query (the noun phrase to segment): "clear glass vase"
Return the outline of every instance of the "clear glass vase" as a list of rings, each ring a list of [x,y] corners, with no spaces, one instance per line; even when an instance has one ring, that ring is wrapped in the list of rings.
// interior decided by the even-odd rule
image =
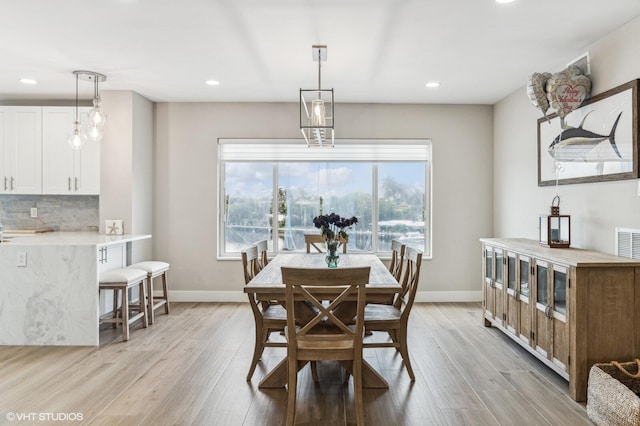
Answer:
[[[338,245],[338,241],[333,241],[327,240],[326,244],[327,246],[327,253],[325,257],[325,260],[329,268],[336,268],[339,262]]]

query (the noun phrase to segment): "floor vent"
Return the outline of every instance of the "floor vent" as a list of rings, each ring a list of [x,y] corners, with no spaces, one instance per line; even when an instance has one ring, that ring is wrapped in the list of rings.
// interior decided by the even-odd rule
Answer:
[[[616,228],[616,235],[615,242],[616,246],[615,250],[615,254],[619,256],[635,259],[640,259],[640,229]]]

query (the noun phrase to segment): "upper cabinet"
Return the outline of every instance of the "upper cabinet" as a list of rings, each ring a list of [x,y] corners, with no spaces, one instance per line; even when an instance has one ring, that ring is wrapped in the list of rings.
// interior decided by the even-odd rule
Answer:
[[[75,107],[44,107],[42,120],[43,138],[43,160],[42,164],[43,176],[43,194],[71,194],[84,195],[99,194],[100,188],[100,143],[92,141],[88,141],[81,150],[72,150],[66,142],[74,130],[75,112]],[[82,122],[86,121],[89,108],[79,108]]]
[[[8,107],[0,106],[0,193],[7,194],[42,194],[42,107]]]
[[[37,107],[0,106],[0,194],[56,194],[79,195],[98,195],[100,191],[100,143],[88,141],[81,150],[72,150],[67,142],[74,129],[75,107]],[[88,107],[79,108],[82,121],[87,121]]]

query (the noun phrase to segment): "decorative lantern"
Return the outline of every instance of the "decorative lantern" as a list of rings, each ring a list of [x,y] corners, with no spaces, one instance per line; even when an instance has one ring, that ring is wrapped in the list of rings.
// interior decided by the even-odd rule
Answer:
[[[570,215],[561,215],[559,206],[560,202],[560,198],[557,194],[553,199],[549,215],[541,215],[539,218],[539,244],[552,248],[568,248],[570,245]]]

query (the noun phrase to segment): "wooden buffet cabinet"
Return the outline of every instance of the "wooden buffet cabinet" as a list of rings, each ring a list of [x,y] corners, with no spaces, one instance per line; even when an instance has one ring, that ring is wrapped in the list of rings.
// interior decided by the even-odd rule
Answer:
[[[625,361],[640,357],[640,261],[602,253],[574,248],[554,249],[541,246],[536,240],[482,238],[483,276],[483,318],[485,326],[494,325],[568,381],[570,396],[577,401],[585,401],[589,368],[596,362]]]

